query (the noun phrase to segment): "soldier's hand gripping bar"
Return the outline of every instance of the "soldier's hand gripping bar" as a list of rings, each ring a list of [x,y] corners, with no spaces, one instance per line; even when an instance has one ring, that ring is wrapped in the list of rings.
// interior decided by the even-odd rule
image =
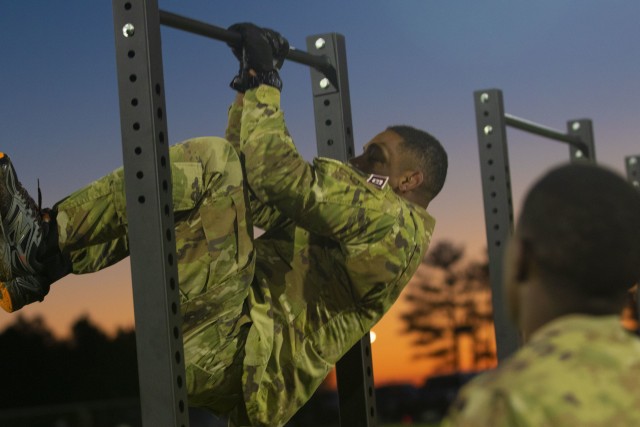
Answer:
[[[169,12],[161,10],[159,12],[161,24],[166,26],[222,41],[231,44],[240,42],[240,34],[209,24]],[[313,67],[320,72],[325,75],[334,86],[339,89],[335,67],[329,63],[327,57],[320,55],[314,55],[304,51],[297,50],[291,46],[286,59],[294,62]]]

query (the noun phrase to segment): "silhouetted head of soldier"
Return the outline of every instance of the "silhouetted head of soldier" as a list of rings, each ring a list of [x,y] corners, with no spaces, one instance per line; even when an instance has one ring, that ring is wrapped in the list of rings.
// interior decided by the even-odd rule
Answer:
[[[640,194],[625,180],[609,170],[589,164],[572,164],[553,169],[534,184],[527,194],[512,238],[506,251],[504,278],[511,314],[526,339],[538,328],[557,317],[569,314],[607,315],[620,313],[624,306],[626,293],[640,278]]]

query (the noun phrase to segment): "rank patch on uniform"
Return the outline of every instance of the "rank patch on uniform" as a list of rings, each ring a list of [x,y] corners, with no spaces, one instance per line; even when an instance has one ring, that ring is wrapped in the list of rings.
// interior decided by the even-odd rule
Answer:
[[[383,189],[386,185],[390,177],[373,174],[371,174],[367,180],[367,182],[372,184],[378,188]]]

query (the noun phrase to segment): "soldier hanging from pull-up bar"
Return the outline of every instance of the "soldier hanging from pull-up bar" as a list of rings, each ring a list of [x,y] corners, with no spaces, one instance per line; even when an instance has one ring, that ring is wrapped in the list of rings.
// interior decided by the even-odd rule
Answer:
[[[242,23],[229,29],[242,33],[242,43],[231,47],[240,64],[240,71],[230,85],[239,93],[230,109],[226,138],[202,137],[173,146],[170,152],[186,370],[190,405],[208,408],[216,414],[229,416],[232,425],[281,426],[307,401],[338,360],[384,315],[416,270],[428,246],[436,222],[425,210],[444,185],[448,156],[438,141],[427,133],[408,126],[392,126],[375,136],[349,165],[320,157],[310,164],[301,159],[287,131],[279,104],[282,85],[278,72],[288,50],[288,43],[277,32]],[[52,283],[70,273],[79,274],[97,271],[129,256],[123,173],[121,168],[60,201],[51,209],[40,209],[19,183],[7,154],[0,159],[0,210],[2,230],[0,237],[0,305],[9,312],[45,297]],[[266,230],[261,237],[253,239],[253,225]]]

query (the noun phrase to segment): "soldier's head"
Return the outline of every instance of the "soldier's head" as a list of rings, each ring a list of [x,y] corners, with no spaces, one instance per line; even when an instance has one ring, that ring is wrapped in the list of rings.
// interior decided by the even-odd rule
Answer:
[[[577,313],[599,315],[620,313],[624,305],[627,290],[640,279],[640,194],[620,176],[606,169],[588,164],[573,164],[555,168],[535,183],[526,196],[515,231],[506,251],[504,277],[511,313],[526,336],[548,321],[563,314]]]
[[[439,193],[443,186],[446,178],[448,163],[447,153],[438,140],[428,133],[406,125],[397,125],[389,127],[365,145],[363,154],[350,160],[351,164],[365,173],[381,175],[389,177],[389,184],[396,193],[417,204],[427,208],[430,201]]]

